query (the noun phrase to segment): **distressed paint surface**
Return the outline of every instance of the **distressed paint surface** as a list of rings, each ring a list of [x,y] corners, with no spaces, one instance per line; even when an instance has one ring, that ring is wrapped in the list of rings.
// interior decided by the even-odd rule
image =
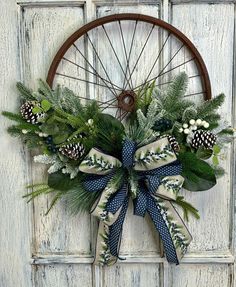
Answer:
[[[0,115],[1,122],[0,129],[1,137],[0,160],[0,221],[0,286],[18,286],[20,287],[31,286],[31,269],[28,261],[31,255],[30,250],[30,219],[31,215],[29,207],[25,205],[21,197],[24,193],[24,184],[28,181],[27,168],[27,159],[25,151],[21,143],[7,134],[6,130],[11,122]],[[20,70],[17,37],[18,37],[17,22],[17,10],[14,1],[1,1],[1,7],[2,11],[0,19],[0,67],[0,110],[15,110],[17,106],[17,95],[15,87],[15,82],[20,80]]]
[[[172,23],[187,35],[195,44],[202,56],[207,66],[211,81],[213,96],[218,94],[224,92],[226,96],[226,100],[224,105],[221,110],[222,118],[230,123],[231,119],[232,91],[232,69],[234,42],[233,44],[234,18],[234,5],[230,4],[226,5],[221,4],[213,5],[203,4],[199,5],[191,4],[186,4],[182,5],[174,5],[172,9]],[[189,228],[193,236],[193,241],[190,246],[190,250],[194,252],[204,250],[228,250],[230,243],[230,227],[229,223],[230,217],[230,199],[231,195],[230,182],[230,151],[229,145],[222,156],[225,158],[223,165],[227,173],[224,177],[220,179],[216,187],[208,191],[200,193],[193,193],[185,192],[186,198],[198,208],[202,219],[199,221],[190,219]],[[217,236],[220,229],[221,231],[221,237]]]
[[[230,150],[225,153],[225,165],[227,174],[214,189],[203,193],[186,194],[187,198],[200,210],[201,221],[190,220],[189,227],[194,239],[182,265],[176,267],[168,265],[164,258],[160,258],[160,246],[158,237],[150,220],[132,216],[132,205],[130,205],[127,218],[125,222],[121,247],[121,256],[127,257],[127,261],[121,261],[115,266],[108,268],[92,267],[97,222],[88,215],[70,217],[62,202],[52,210],[48,217],[43,216],[52,197],[37,199],[33,205],[26,205],[20,196],[25,193],[24,185],[30,181],[39,182],[45,178],[45,170],[43,166],[32,163],[29,156],[20,143],[6,134],[6,128],[9,124],[8,120],[1,118],[2,139],[0,153],[1,202],[0,214],[2,219],[0,225],[0,250],[2,255],[0,259],[0,286],[13,287],[17,286],[28,287],[72,287],[102,286],[175,287],[231,287],[233,257],[230,238],[231,230],[231,211],[232,196],[230,170]],[[234,34],[234,6],[233,1],[211,1],[219,4],[208,5],[206,1],[153,1],[86,1],[86,7],[83,1],[46,1],[42,0],[20,1],[22,9],[13,2],[0,0],[4,13],[0,20],[0,26],[3,32],[0,36],[0,61],[1,65],[0,78],[0,109],[14,110],[17,105],[14,84],[20,77],[33,88],[37,78],[46,76],[50,63],[57,50],[66,38],[84,24],[84,18],[90,20],[113,13],[133,12],[146,14],[167,19],[189,37],[197,47],[202,55],[209,71],[214,95],[223,91],[227,98],[221,112],[227,120],[231,122]],[[73,89],[84,93],[86,86],[79,82]],[[17,48],[17,37],[19,37],[20,48],[22,56],[21,65]],[[79,61],[78,56],[74,50],[70,55],[75,61]],[[17,29],[17,12],[20,20],[19,31]],[[71,84],[66,80],[60,82],[66,85]],[[143,26],[142,33],[147,32]],[[88,56],[92,59],[91,50]],[[74,68],[67,66],[68,71]],[[80,69],[74,72],[83,73]],[[100,97],[104,97],[101,92]],[[84,49],[83,45],[79,48]]]
[[[229,266],[225,265],[214,265],[210,264],[206,265],[200,265],[194,264],[196,265],[185,265],[180,268],[178,266],[172,268],[172,276],[170,286],[175,287],[183,287],[204,286],[225,287],[230,286],[229,284],[230,280],[229,275]]]

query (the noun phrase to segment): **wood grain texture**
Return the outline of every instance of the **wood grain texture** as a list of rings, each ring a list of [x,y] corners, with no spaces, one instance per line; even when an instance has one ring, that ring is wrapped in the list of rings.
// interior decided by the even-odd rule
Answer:
[[[104,268],[104,287],[108,287],[112,286],[121,287],[125,286],[126,287],[144,287],[148,286],[159,287],[159,268],[158,264],[136,265],[138,264],[125,264],[124,264],[113,266],[109,268]]]
[[[232,72],[233,50],[234,8],[232,4],[225,5],[221,4],[216,5],[200,4],[202,5],[188,4],[174,5],[172,12],[172,23],[190,38],[199,50],[208,68],[213,91],[213,96],[218,94],[223,91],[226,96],[226,101],[220,112],[224,121],[231,122],[232,88]],[[186,198],[196,206],[199,210],[201,217],[199,221],[192,219],[189,224],[189,229],[193,236],[193,241],[190,246],[190,251],[196,252],[202,250],[225,250],[229,249],[230,243],[230,195],[231,191],[230,180],[230,151],[229,146],[222,153],[223,165],[227,173],[224,177],[220,179],[216,187],[208,191],[199,193],[193,193],[185,192]],[[218,233],[220,229],[220,237]]]
[[[0,115],[1,122],[0,129],[1,137],[0,160],[0,221],[0,286],[18,286],[20,287],[31,286],[31,269],[28,263],[31,255],[30,244],[30,211],[21,198],[25,191],[24,186],[27,181],[27,167],[26,163],[27,159],[25,152],[20,142],[16,138],[12,138],[7,134],[6,129],[12,122]],[[15,83],[20,80],[20,72],[18,48],[18,28],[17,30],[18,23],[16,7],[14,1],[1,1],[0,34],[0,95],[0,111],[5,110],[17,111],[18,105],[17,95],[15,87]]]
[[[36,271],[35,279],[36,285],[42,287],[91,287],[92,285],[91,266],[86,264],[80,265],[72,265],[55,265],[39,266],[35,267],[37,272]]]
[[[24,74],[24,79],[26,83],[30,83],[31,88],[37,85],[36,79],[41,78],[45,79],[50,64],[57,50],[66,38],[83,24],[83,9],[78,7],[69,8],[65,7],[51,8],[41,7],[33,8],[27,7],[22,9],[22,36],[23,52]],[[65,204],[61,203],[56,207],[51,212],[48,216],[44,216],[46,210],[50,203],[52,196],[39,198],[35,201],[34,216],[34,253],[46,253],[50,252],[61,253],[80,253],[84,254],[90,252],[90,219],[89,215],[72,217],[69,215],[69,211],[64,209]],[[44,166],[39,164],[33,164],[32,167],[33,182],[45,182],[46,175]],[[79,89],[83,91],[83,85],[78,85]]]
[[[87,215],[71,218],[62,201],[47,217],[43,216],[52,197],[38,199],[34,205],[27,206],[21,198],[25,191],[24,187],[32,178],[35,182],[44,181],[46,173],[43,166],[32,164],[26,152],[18,141],[9,137],[6,132],[6,127],[11,123],[1,117],[1,137],[0,162],[1,193],[0,214],[2,219],[0,225],[0,286],[7,287],[45,287],[96,287],[124,286],[153,287],[231,287],[233,258],[230,238],[231,232],[231,196],[230,151],[224,153],[227,174],[214,189],[203,193],[186,194],[187,198],[200,210],[201,221],[190,220],[189,227],[194,239],[189,252],[183,260],[183,264],[177,267],[167,264],[165,259],[159,256],[159,242],[153,226],[148,218],[134,217],[131,203],[125,223],[120,255],[127,256],[127,261],[119,261],[117,265],[110,268],[91,267],[95,236],[96,222]],[[229,3],[234,1],[191,1],[165,0],[159,5],[159,1],[86,1],[85,12],[83,8],[84,1],[32,0],[19,1],[20,7],[13,1],[1,1],[3,14],[0,19],[1,32],[0,37],[0,109],[16,110],[17,106],[16,100],[17,96],[14,86],[15,81],[20,79],[19,51],[16,49],[18,36],[20,40],[20,48],[22,52],[23,78],[32,88],[36,86],[36,79],[40,77],[45,78],[50,63],[57,50],[69,35],[83,25],[84,18],[88,20],[114,13],[133,12],[151,15],[156,17],[160,16],[169,21],[186,34],[198,48],[206,63],[210,74],[214,96],[222,91],[226,94],[226,102],[221,112],[225,119],[231,122],[232,108],[232,92],[234,32],[234,5]],[[84,91],[86,87],[80,82],[73,89]],[[17,30],[17,13],[21,8],[19,30]],[[209,5],[205,2],[224,2],[221,4]],[[76,54],[72,52],[71,56],[78,60]],[[144,26],[140,33],[146,33]],[[31,260],[31,250],[34,254]]]
[[[191,287],[195,286],[204,287],[212,287],[210,286],[219,287],[230,287],[229,282],[230,269],[228,265],[210,265],[212,264],[204,265],[200,265],[196,264],[194,265],[186,265],[179,267],[172,267],[172,277],[169,282],[171,287]]]

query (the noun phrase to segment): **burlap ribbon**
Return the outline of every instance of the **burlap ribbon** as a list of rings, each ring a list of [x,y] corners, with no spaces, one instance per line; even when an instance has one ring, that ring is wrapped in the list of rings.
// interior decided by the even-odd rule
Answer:
[[[185,253],[188,246],[191,240],[191,236],[183,221],[172,204],[176,199],[178,193],[182,186],[184,179],[180,176],[181,170],[181,165],[178,161],[174,152],[169,143],[167,136],[152,143],[137,149],[135,141],[125,140],[123,145],[121,161],[96,149],[92,148],[80,166],[80,171],[87,174],[84,184],[85,189],[90,192],[101,191],[101,196],[91,212],[92,214],[100,219],[97,241],[95,263],[99,263],[105,265],[110,265],[116,262],[119,257],[119,248],[122,232],[123,224],[128,206],[129,198],[133,197],[134,209],[134,215],[143,216],[148,213],[161,237],[166,255],[166,257],[169,262],[178,264],[180,259]]]

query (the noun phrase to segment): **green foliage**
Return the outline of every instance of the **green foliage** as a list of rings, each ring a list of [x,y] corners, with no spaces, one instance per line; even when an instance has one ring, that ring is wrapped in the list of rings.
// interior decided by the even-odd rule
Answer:
[[[144,115],[146,114],[148,106],[149,106],[152,100],[152,96],[156,83],[154,80],[153,82],[149,83],[148,83],[144,86],[143,86],[138,90],[137,95],[136,108],[136,112],[139,108],[144,114]]]
[[[228,127],[230,128],[225,128],[221,130],[221,131],[217,133],[217,136],[226,135],[230,136],[234,136],[235,131],[233,130],[235,129]]]
[[[192,205],[186,201],[185,201],[183,196],[178,196],[175,202],[175,204],[176,204],[182,208],[184,215],[184,219],[187,221],[189,221],[189,214],[190,214],[196,218],[196,219],[200,219],[200,217],[197,209]]]
[[[159,114],[166,119],[168,119],[174,122],[175,121],[181,121],[183,114],[186,110],[187,109],[194,106],[192,102],[185,99],[184,95],[186,91],[188,80],[186,73],[182,73],[180,74],[174,78],[172,82],[165,91],[163,91],[156,89],[153,96],[157,99],[157,113]]]
[[[96,121],[97,127],[97,133],[95,138],[93,139],[95,140],[94,144],[96,147],[101,149],[112,155],[116,156],[120,156],[120,154],[122,147],[122,143],[124,135],[124,127],[122,123],[110,115],[106,114],[99,114],[97,117]]]
[[[32,91],[26,87],[23,83],[19,82],[16,84],[17,90],[18,88],[19,93],[21,96],[25,101],[37,100],[37,97],[36,99]]]
[[[21,114],[18,114],[6,111],[4,111],[3,110],[2,115],[13,121],[21,123],[25,123],[25,121],[22,117]]]
[[[199,148],[198,149],[196,153],[196,156],[200,159],[204,159],[204,160],[208,159],[212,156],[213,152],[211,149],[206,149],[206,148],[202,146]]]
[[[72,213],[70,214],[76,214],[80,212],[82,213],[85,212],[89,212],[92,208],[92,207],[99,197],[101,193],[99,192],[89,192],[84,189],[82,184],[81,183],[76,186],[68,191],[65,196],[65,199],[67,203],[69,211]]]
[[[184,152],[186,153],[181,153],[178,155],[178,159],[179,159],[183,167],[182,175],[185,179],[183,187],[188,190],[193,191],[202,191],[207,190],[213,187],[216,183],[216,179],[214,171],[212,167],[207,163],[202,160],[197,158],[196,154],[189,152]]]
[[[56,190],[63,191],[67,191],[76,186],[80,181],[79,177],[78,177],[74,179],[70,179],[70,177],[60,172],[56,172],[56,173],[49,174],[48,179],[48,186],[53,189]]]
[[[211,115],[216,114],[216,110],[222,105],[225,99],[225,95],[223,94],[221,94],[212,99],[204,102],[198,107],[197,108],[197,117],[205,120],[207,116],[208,117],[213,116]],[[209,121],[209,118],[208,119]]]

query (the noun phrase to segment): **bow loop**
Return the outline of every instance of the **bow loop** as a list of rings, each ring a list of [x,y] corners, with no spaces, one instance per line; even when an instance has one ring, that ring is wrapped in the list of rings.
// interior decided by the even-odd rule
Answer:
[[[121,167],[121,162],[116,158],[112,156],[106,154],[96,149],[92,148],[80,165],[79,168],[80,171],[88,174],[105,175],[110,173],[116,168]]]

